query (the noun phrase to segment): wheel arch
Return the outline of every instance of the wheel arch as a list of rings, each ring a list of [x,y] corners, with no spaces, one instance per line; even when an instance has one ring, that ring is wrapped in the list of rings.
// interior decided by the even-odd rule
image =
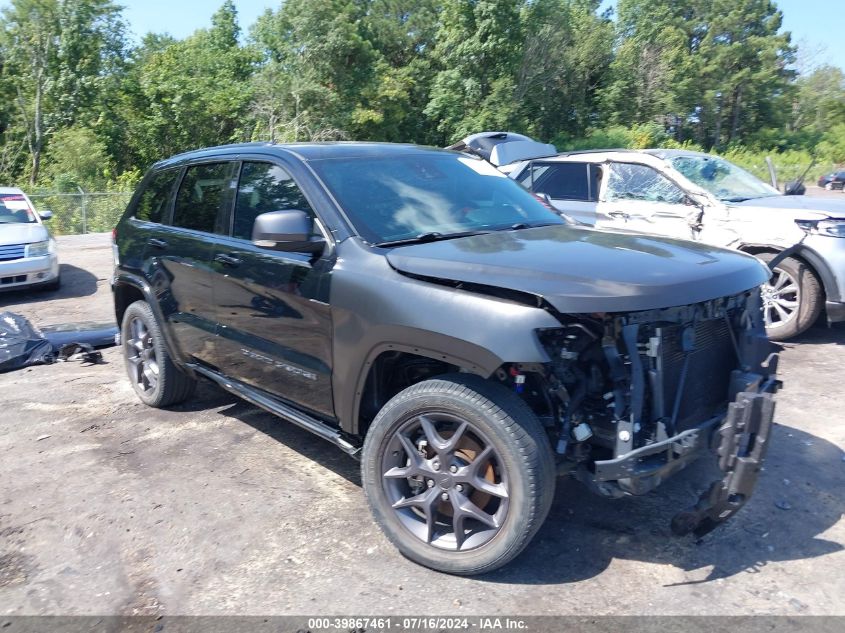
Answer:
[[[476,375],[486,379],[496,370],[490,363],[501,364],[497,359],[486,358],[492,354],[485,350],[484,358],[469,359],[444,351],[407,343],[390,342],[377,345],[368,353],[356,380],[351,415],[345,419],[348,432],[363,437],[379,408],[402,389],[442,374],[458,372]],[[419,370],[413,379],[404,380],[397,373],[415,368]],[[386,376],[387,371],[393,372]]]
[[[801,243],[790,256],[803,262],[820,282],[826,298],[832,300],[839,300],[834,276],[824,259],[811,248]],[[767,254],[777,255],[787,249],[769,244],[743,244],[738,250],[752,255]]]
[[[194,372],[182,362],[182,357],[169,329],[165,327],[166,321],[149,283],[142,278],[124,271],[115,275],[112,286],[115,315],[117,326],[121,329],[123,317],[127,308],[136,301],[141,300],[146,301],[159,325],[169,356],[178,367],[193,377]]]

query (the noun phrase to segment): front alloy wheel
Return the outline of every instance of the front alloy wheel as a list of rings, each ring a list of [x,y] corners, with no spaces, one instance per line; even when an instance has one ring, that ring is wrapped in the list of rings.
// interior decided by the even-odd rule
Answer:
[[[379,412],[366,434],[362,458],[362,482],[374,518],[400,552],[421,565],[449,573],[468,575],[486,572],[500,567],[519,554],[540,527],[551,505],[555,484],[554,459],[545,430],[528,405],[506,387],[470,374],[452,374],[414,384],[392,398]]]
[[[762,286],[762,294],[765,326],[768,328],[785,326],[793,319],[797,317],[801,294],[798,281],[790,272],[780,268],[776,268],[769,282]]]
[[[801,260],[791,257],[787,257],[776,265],[768,282],[761,287],[761,294],[763,302],[763,314],[767,335],[773,340],[785,340],[798,335],[810,328],[818,318],[822,310],[824,294],[819,281],[812,270]],[[769,263],[776,255],[768,253],[764,253],[757,256],[764,261]]]
[[[508,483],[502,460],[493,446],[476,427],[469,422],[444,412],[433,412],[414,417],[394,432],[382,459],[382,485],[386,496],[400,521],[420,541],[445,550],[466,550],[483,545],[495,536],[504,523],[509,507]]]

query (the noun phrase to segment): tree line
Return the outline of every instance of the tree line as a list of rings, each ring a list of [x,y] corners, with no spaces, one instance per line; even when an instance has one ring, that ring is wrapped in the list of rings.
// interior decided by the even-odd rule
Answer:
[[[443,147],[472,132],[493,129],[515,130],[567,148],[667,145],[694,147],[747,157],[773,151],[806,163],[813,155],[823,164],[845,162],[845,77],[839,68],[824,66],[799,74],[796,47],[782,27],[782,14],[773,0],[618,0],[614,12],[600,10],[601,0],[287,0],[242,31],[233,2],[225,0],[206,27],[181,40],[154,32],[133,43],[120,7],[111,0],[9,0],[0,21],[0,181],[53,190],[119,190],[129,188],[153,161],[196,147],[252,140],[294,141],[343,139],[413,142]]]

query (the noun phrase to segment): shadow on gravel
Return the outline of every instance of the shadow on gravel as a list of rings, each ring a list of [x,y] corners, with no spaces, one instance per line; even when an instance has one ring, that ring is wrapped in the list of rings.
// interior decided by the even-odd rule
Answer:
[[[219,412],[222,415],[229,416],[239,420],[299,453],[304,457],[327,468],[356,486],[361,486],[360,471],[360,463],[330,443],[291,423],[279,418],[231,395],[233,405]],[[362,498],[362,511],[367,511]]]
[[[839,345],[845,345],[845,323],[835,323],[829,326],[824,321],[824,316],[817,325],[797,337],[783,342],[784,345],[788,347],[798,344],[820,344],[833,343]]]
[[[94,295],[97,291],[97,277],[88,270],[67,264],[60,264],[60,270],[62,285],[58,291],[50,291],[37,289],[25,289],[0,293],[0,307],[12,304],[45,302],[56,299],[76,298]]]
[[[559,480],[555,502],[544,526],[523,554],[506,568],[478,578],[489,582],[527,584],[554,584],[581,581],[601,574],[615,558],[674,566],[685,571],[711,569],[695,582],[707,582],[744,572],[753,573],[771,562],[814,558],[842,550],[844,546],[818,536],[840,521],[845,511],[845,464],[842,450],[833,444],[794,428],[777,424],[766,466],[754,497],[744,509],[729,522],[697,542],[692,537],[678,538],[671,534],[669,524],[674,512],[690,507],[696,500],[700,483],[715,480],[718,470],[705,459],[646,496],[615,501],[596,497],[572,480]]]
[[[644,497],[608,500],[592,494],[574,480],[558,479],[556,498],[546,523],[523,554],[503,569],[475,578],[487,582],[522,584],[557,584],[581,581],[600,575],[617,558],[674,566],[687,571],[711,568],[698,582],[706,582],[745,572],[754,573],[770,562],[809,559],[841,551],[843,546],[818,536],[840,521],[845,511],[845,463],[842,450],[830,442],[788,426],[776,425],[769,457],[754,497],[734,519],[700,540],[672,536],[669,525],[673,514],[694,504],[705,485],[719,477],[714,461],[702,460]],[[230,398],[233,404],[219,413],[237,419],[325,467],[357,486],[361,485],[359,463],[336,448],[304,430],[220,391],[222,398]]]

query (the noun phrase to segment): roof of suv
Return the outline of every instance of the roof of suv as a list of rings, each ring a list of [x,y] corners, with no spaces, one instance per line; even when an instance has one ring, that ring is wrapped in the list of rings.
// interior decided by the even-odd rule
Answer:
[[[387,157],[421,153],[441,153],[447,150],[409,144],[366,142],[351,142],[337,141],[335,142],[308,142],[279,144],[271,142],[259,142],[223,145],[199,149],[179,154],[158,162],[157,166],[225,153],[251,152],[260,151],[264,153],[291,153],[306,161],[311,160],[344,158]]]
[[[662,159],[671,159],[671,158],[684,156],[688,157],[695,156],[713,158],[712,154],[690,150],[682,149],[671,149],[656,148],[652,149],[638,150],[642,152],[650,154]]]

